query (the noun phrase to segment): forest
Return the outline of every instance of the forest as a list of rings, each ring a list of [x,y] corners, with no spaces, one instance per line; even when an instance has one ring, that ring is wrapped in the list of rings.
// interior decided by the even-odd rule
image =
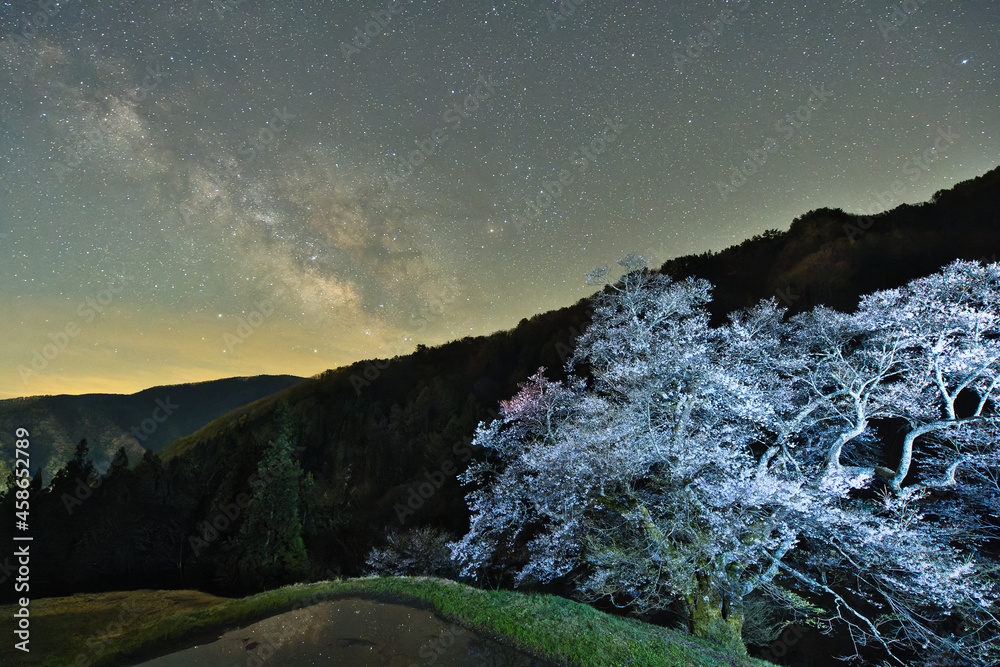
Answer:
[[[837,632],[847,650],[905,663],[917,655],[966,665],[994,661],[995,613],[998,348],[996,239],[1000,169],[941,193],[922,206],[905,206],[868,219],[825,208],[797,218],[787,232],[770,232],[722,252],[671,260],[658,270],[644,269],[638,257],[625,258],[621,281],[600,270],[589,277],[604,288],[594,298],[525,320],[515,329],[328,371],[225,415],[130,466],[124,448],[107,469],[95,467],[85,432],[70,461],[51,478],[32,477],[33,596],[138,588],[193,588],[235,596],[297,581],[373,572],[446,575],[486,585],[556,592],[636,615],[649,614],[733,646],[765,644],[790,623]],[[0,506],[14,513],[12,478]],[[0,561],[9,577],[9,552]]]

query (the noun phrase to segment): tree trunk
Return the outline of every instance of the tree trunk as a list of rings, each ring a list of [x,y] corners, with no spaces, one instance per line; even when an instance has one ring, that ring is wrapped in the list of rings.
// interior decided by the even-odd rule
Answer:
[[[694,636],[712,640],[739,654],[746,654],[746,649],[742,639],[742,628],[744,617],[741,603],[720,592],[720,588],[712,576],[699,576],[695,592],[687,598],[691,632]]]

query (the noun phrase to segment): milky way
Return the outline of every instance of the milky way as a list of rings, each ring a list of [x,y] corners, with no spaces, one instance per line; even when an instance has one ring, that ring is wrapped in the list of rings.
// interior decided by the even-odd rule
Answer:
[[[585,273],[635,249],[656,264],[675,256],[729,246],[823,205],[862,213],[929,198],[934,191],[980,174],[1000,163],[1000,12],[987,0],[655,2],[436,2],[405,0],[338,2],[187,1],[168,3],[20,0],[0,6],[0,310],[4,315],[0,396],[137,390],[150,385],[262,373],[311,374],[359,359],[405,353],[415,346],[491,332],[586,295]]]

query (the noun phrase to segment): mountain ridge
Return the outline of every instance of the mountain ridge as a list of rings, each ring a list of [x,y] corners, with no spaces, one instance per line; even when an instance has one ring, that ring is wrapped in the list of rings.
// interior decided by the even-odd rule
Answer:
[[[42,555],[33,564],[49,595],[85,588],[197,588],[227,594],[247,592],[286,581],[249,579],[236,568],[242,548],[239,511],[222,521],[223,508],[242,507],[237,499],[253,492],[268,444],[282,433],[276,414],[286,404],[288,433],[299,450],[295,462],[310,480],[300,497],[303,541],[317,576],[327,570],[352,576],[362,573],[367,553],[390,534],[425,525],[459,536],[469,528],[465,493],[456,476],[479,454],[469,446],[477,425],[496,416],[500,401],[514,395],[518,385],[543,366],[551,380],[561,380],[574,340],[591,319],[589,298],[521,321],[515,328],[485,336],[465,338],[390,359],[366,360],[328,371],[261,398],[167,445],[158,455],[113,476],[97,488],[69,522],[59,498],[40,496],[38,514],[59,527],[35,539]],[[955,258],[976,259],[1000,250],[1000,174],[1000,168],[935,195],[934,201],[864,218],[833,209],[818,209],[795,219],[787,232],[768,232],[727,250],[672,259],[660,268],[678,280],[695,274],[716,283],[715,299],[708,307],[715,319],[764,299],[787,297],[790,310],[804,310],[820,303],[851,310],[864,290],[888,289],[935,271]],[[209,521],[223,525],[213,536],[203,534]],[[863,235],[849,237],[859,223],[867,225]]]
[[[178,438],[198,430],[215,419],[270,394],[293,385],[306,379],[289,375],[262,375],[225,378],[217,380],[152,387],[130,394],[88,393],[27,396],[0,400],[0,433],[12,434],[17,427],[29,426],[34,440],[32,459],[35,471],[40,468],[48,480],[70,458],[78,442],[86,437],[95,463],[103,471],[121,446],[134,455],[130,459],[140,459],[144,450],[157,451]],[[13,457],[12,443],[0,438],[0,463],[10,468]]]

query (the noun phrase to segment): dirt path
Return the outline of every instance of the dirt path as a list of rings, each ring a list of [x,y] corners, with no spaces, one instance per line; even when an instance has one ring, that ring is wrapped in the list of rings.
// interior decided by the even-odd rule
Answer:
[[[254,667],[262,664],[298,667],[309,665],[342,665],[352,667],[486,667],[552,667],[547,663],[537,660],[443,620],[431,612],[400,604],[388,604],[359,599],[343,599],[319,604],[275,616],[241,629],[228,632],[214,642],[181,651],[139,664],[158,667]]]

